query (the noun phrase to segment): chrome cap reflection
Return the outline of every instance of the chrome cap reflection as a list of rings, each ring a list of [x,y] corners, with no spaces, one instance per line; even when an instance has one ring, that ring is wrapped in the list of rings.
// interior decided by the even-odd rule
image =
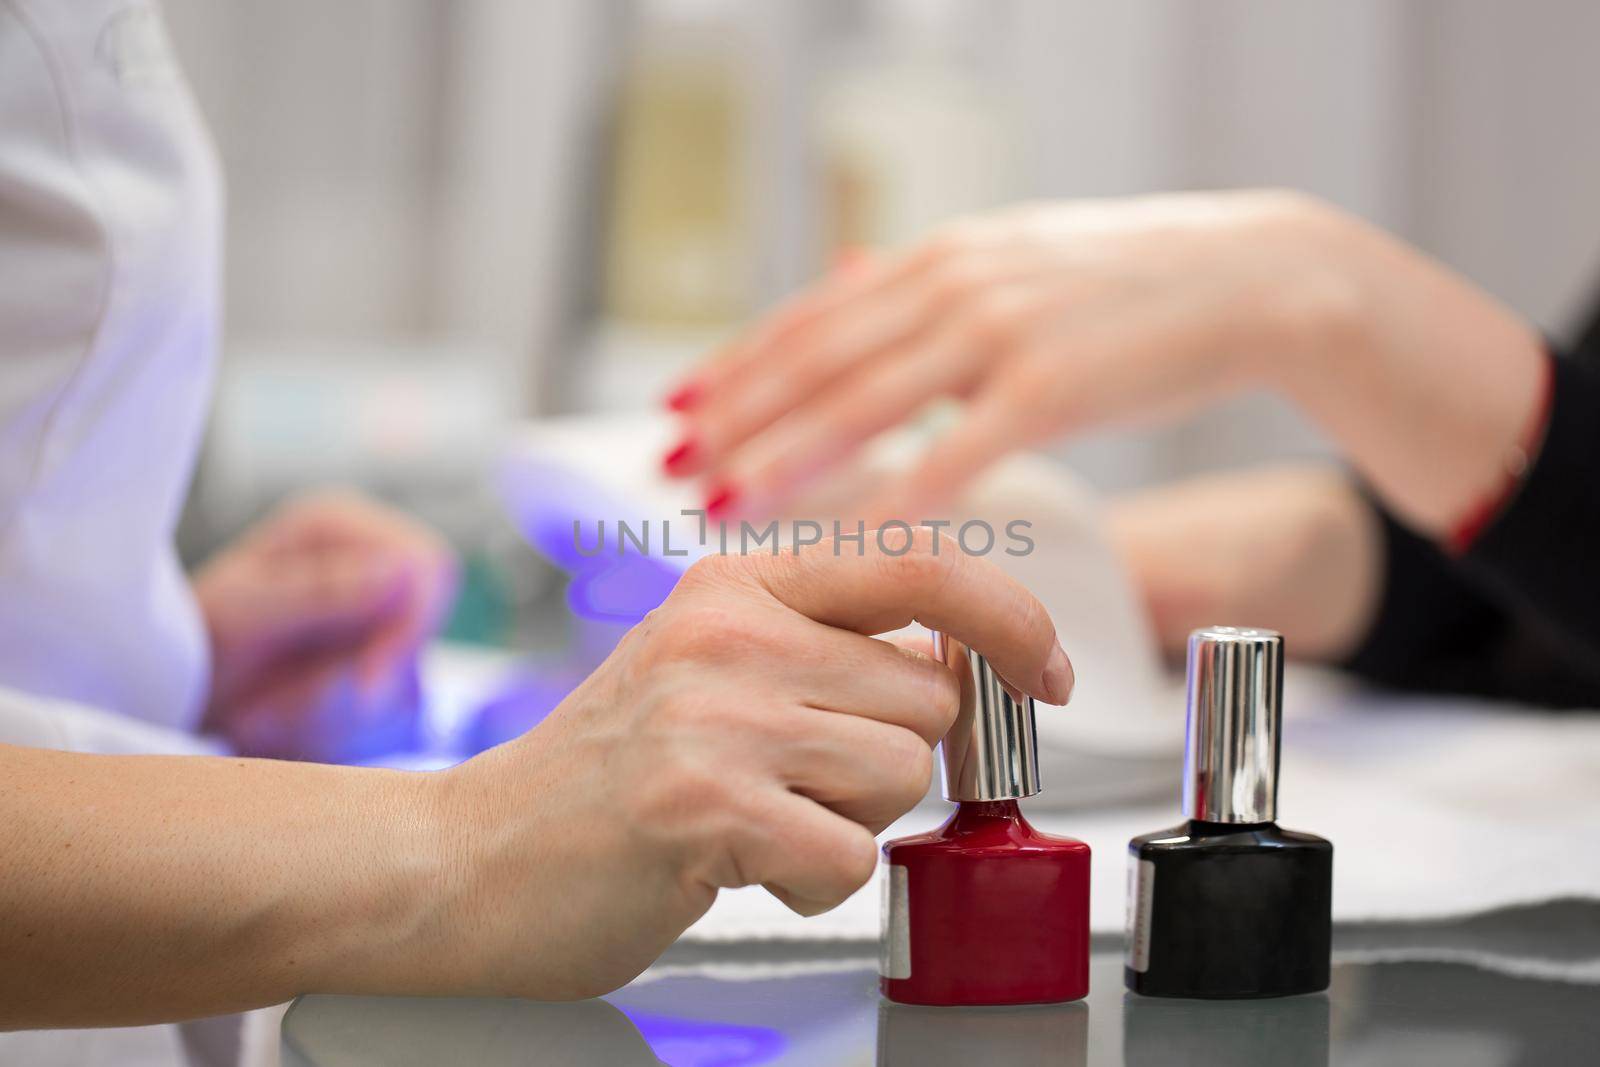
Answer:
[[[1027,696],[1019,703],[1008,694],[987,659],[957,640],[937,632],[933,634],[934,655],[955,671],[961,684],[961,703],[955,722],[940,744],[944,796],[951,801],[985,801],[1019,799],[1040,792],[1033,698]]]
[[[1189,636],[1187,660],[1187,732],[1183,786],[1183,812],[1187,818],[1220,823],[1261,823],[1275,820],[1280,746],[1283,636],[1272,630],[1218,626],[1196,630]]]

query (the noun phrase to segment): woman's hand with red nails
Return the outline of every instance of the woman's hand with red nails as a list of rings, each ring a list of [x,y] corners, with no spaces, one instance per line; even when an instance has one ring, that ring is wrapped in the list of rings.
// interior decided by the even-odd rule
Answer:
[[[912,509],[937,507],[1003,454],[1096,427],[1175,414],[1244,388],[1274,388],[1299,404],[1332,435],[1395,511],[1426,531],[1444,530],[1503,478],[1503,463],[1539,397],[1541,346],[1536,333],[1493,300],[1402,244],[1331,207],[1297,194],[1271,191],[1193,194],[1021,207],[951,225],[917,247],[832,276],[759,323],[691,377],[694,402],[683,409],[694,455],[677,459],[672,474],[700,477],[743,510],[762,513],[784,504],[878,433],[908,420],[936,397],[968,400],[964,418],[935,444],[878,510],[910,519]]]

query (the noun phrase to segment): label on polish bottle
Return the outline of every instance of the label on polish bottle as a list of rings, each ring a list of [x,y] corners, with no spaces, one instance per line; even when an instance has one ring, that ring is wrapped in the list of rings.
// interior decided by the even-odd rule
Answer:
[[[882,977],[890,979],[908,979],[911,975],[911,957],[910,952],[908,867],[897,864],[886,864],[881,868],[880,879],[881,894],[880,905],[879,971]]]
[[[1125,933],[1125,965],[1139,974],[1146,972],[1149,966],[1150,930],[1155,874],[1155,865],[1152,861],[1140,859],[1130,851],[1128,865],[1127,906]]]

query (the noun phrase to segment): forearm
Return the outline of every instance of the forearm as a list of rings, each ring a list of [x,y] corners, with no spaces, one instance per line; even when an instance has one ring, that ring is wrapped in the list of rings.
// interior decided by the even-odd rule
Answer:
[[[1594,611],[1600,580],[1592,552],[1600,527],[1595,481],[1600,459],[1600,375],[1583,359],[1556,359],[1533,328],[1473,286],[1378,230],[1346,220],[1326,228],[1326,264],[1345,281],[1348,299],[1330,301],[1320,329],[1323,343],[1302,345],[1294,357],[1276,363],[1279,385],[1338,442],[1380,505],[1407,531],[1444,555],[1443,572],[1498,610],[1505,640],[1453,650],[1464,660],[1499,664],[1495,691],[1535,693],[1542,702],[1592,701],[1600,646],[1600,619]],[[1530,687],[1517,674],[1589,679],[1576,686]],[[1463,677],[1477,673],[1457,666],[1447,670]],[[1391,558],[1389,568],[1411,565]]]
[[[215,1014],[275,1003],[306,991],[381,992],[397,989],[407,961],[425,958],[435,922],[431,906],[444,865],[429,776],[281,762],[198,757],[94,756],[0,746],[0,1028],[141,1024]]]
[[[1308,209],[1306,241],[1319,252],[1300,279],[1286,283],[1285,298],[1295,330],[1286,357],[1270,359],[1262,372],[1330,435],[1373,491],[1393,513],[1422,534],[1441,541],[1478,506],[1502,488],[1540,405],[1546,355],[1541,337],[1531,326],[1463,279],[1373,227],[1320,207]]]

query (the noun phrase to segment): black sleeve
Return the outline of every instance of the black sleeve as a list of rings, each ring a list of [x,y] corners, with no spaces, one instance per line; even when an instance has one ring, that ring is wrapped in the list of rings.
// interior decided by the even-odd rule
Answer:
[[[1600,706],[1600,508],[1600,376],[1586,360],[1557,358],[1549,421],[1538,457],[1516,495],[1464,555],[1454,559],[1380,510],[1387,573],[1381,603],[1373,626],[1347,666],[1372,680],[1401,688],[1480,695],[1557,706]]]

